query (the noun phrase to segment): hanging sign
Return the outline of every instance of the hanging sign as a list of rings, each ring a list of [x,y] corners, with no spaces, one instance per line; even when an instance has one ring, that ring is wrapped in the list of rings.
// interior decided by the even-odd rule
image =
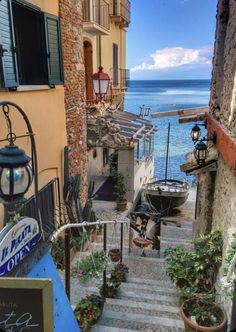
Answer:
[[[3,276],[7,274],[29,254],[37,243],[40,237],[38,222],[32,218],[24,217],[17,221],[15,225],[9,229],[9,225],[6,225],[0,233],[0,276]]]

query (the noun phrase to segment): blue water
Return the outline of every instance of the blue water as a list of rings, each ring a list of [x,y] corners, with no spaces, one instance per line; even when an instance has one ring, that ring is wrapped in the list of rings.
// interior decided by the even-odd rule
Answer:
[[[151,109],[151,113],[167,111],[178,109],[195,107],[208,105],[210,93],[210,80],[155,80],[149,81],[130,81],[130,86],[125,98],[125,110],[136,114],[140,114],[140,108],[143,104]],[[155,136],[155,148],[154,152],[155,168],[155,176],[163,179],[165,171],[165,162],[167,135],[168,123],[171,122],[168,175],[170,178],[185,179],[192,183],[192,177],[188,177],[180,171],[180,165],[186,161],[185,157],[187,153],[193,151],[193,144],[190,135],[194,123],[178,124],[178,116],[171,116],[166,118],[152,119],[153,123],[157,126],[158,130]],[[147,119],[151,119],[149,116]]]

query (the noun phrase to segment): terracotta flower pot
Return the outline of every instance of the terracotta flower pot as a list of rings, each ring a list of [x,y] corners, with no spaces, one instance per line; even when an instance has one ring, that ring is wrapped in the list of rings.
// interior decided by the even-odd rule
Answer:
[[[100,292],[101,296],[105,297],[106,298],[115,298],[117,296],[118,288],[113,287],[113,286],[104,285],[100,288]]]
[[[185,305],[189,300],[185,300],[182,304],[180,308],[180,313],[185,325],[185,332],[194,332],[198,331],[205,332],[226,332],[227,330],[227,320],[226,316],[224,312],[221,308],[216,305],[212,306],[217,314],[220,318],[221,323],[220,321],[219,325],[210,327],[202,326],[195,323],[188,317],[185,311]]]
[[[114,249],[110,249],[108,253],[108,257],[109,255],[111,259],[113,262],[118,262],[120,260],[121,256],[121,254],[120,249],[116,248],[112,248]]]
[[[123,200],[122,202],[118,202],[117,200],[117,211],[121,211],[122,212],[126,210],[127,204],[127,200]]]

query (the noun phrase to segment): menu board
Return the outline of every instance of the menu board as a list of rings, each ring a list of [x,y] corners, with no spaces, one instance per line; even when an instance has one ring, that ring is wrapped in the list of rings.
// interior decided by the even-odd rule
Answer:
[[[0,278],[0,331],[11,332],[22,332],[26,331],[35,332],[53,332],[53,308],[52,285],[52,281],[48,279],[12,278]]]

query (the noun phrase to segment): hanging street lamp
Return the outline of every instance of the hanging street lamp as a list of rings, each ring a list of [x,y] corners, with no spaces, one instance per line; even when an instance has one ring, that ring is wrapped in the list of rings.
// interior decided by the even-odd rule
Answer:
[[[103,67],[99,67],[99,71],[96,73],[92,75],[93,85],[94,91],[97,99],[99,99],[99,101],[102,101],[107,93],[109,86],[110,78],[108,74],[103,72]]]
[[[207,146],[203,141],[199,141],[195,146],[194,155],[196,160],[199,165],[200,165],[204,164],[206,159],[207,153]]]
[[[201,132],[199,127],[196,123],[195,125],[192,129],[191,134],[192,140],[193,142],[197,142],[201,134]]]

